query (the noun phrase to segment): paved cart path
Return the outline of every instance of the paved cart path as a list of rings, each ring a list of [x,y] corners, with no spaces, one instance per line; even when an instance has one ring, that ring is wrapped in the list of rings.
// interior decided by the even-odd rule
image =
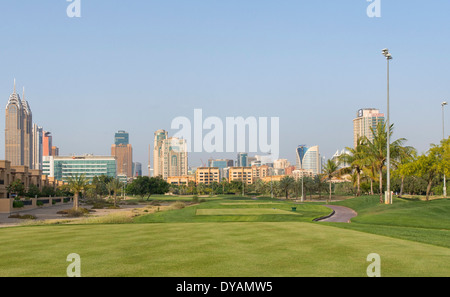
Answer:
[[[357,216],[357,213],[352,209],[346,207],[333,205],[323,205],[331,209],[335,212],[333,215],[328,218],[319,221],[324,222],[339,222],[350,223],[351,218]]]

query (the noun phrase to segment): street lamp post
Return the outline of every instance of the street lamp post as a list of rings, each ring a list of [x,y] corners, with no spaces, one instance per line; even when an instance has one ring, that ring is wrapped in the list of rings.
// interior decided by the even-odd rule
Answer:
[[[383,48],[382,53],[386,58],[387,62],[387,192],[386,203],[391,204],[392,204],[392,200],[390,186],[390,109],[389,98],[390,94],[389,73],[389,63],[393,58],[388,49],[384,49]]]
[[[444,107],[449,104],[446,102],[444,102],[441,104],[442,108],[442,115],[443,139],[445,139],[445,135],[444,114]],[[446,176],[444,171],[443,182],[443,196],[445,197],[447,196],[446,185]]]

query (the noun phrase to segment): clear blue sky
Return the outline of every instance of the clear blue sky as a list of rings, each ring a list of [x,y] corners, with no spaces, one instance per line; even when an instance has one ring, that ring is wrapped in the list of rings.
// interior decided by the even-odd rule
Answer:
[[[171,134],[177,132],[170,129],[171,120],[179,115],[193,118],[193,109],[201,108],[205,117],[280,117],[280,156],[295,161],[295,149],[298,144],[319,145],[322,155],[328,158],[337,150],[352,145],[352,121],[358,109],[372,106],[386,113],[386,62],[381,53],[382,48],[389,48],[394,58],[391,64],[391,120],[395,125],[395,138],[404,137],[421,152],[428,150],[430,143],[438,143],[442,136],[441,101],[450,100],[450,2],[446,0],[381,0],[381,18],[369,18],[365,10],[370,3],[364,0],[339,1],[265,0],[161,0],[155,1],[81,0],[81,18],[68,18],[65,10],[70,3],[63,0],[10,0],[0,2],[0,96],[5,107],[16,77],[18,89],[26,88],[26,97],[33,112],[33,121],[53,133],[53,141],[63,155],[89,153],[108,156],[116,130],[128,130],[134,150],[134,160],[143,163],[145,173],[148,160],[148,145],[152,143],[154,130],[165,129]],[[236,154],[190,154],[190,166],[196,166],[210,157],[232,157]],[[4,111],[0,119],[0,157],[4,155]],[[446,131],[450,132],[450,111],[448,111]]]

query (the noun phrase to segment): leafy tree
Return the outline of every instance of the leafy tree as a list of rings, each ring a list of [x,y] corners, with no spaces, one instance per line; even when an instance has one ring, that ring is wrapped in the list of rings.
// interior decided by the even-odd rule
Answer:
[[[86,178],[85,174],[80,174],[82,175],[70,175],[67,179],[68,186],[70,190],[74,193],[74,209],[78,211],[79,203],[79,193],[83,191],[89,183],[87,178]]]
[[[43,186],[42,189],[41,194],[44,198],[45,197],[55,196],[55,191],[54,187],[50,186],[46,185],[48,186]]]
[[[30,198],[38,197],[42,194],[41,193],[39,189],[40,188],[33,184],[30,184],[27,191],[26,196]]]
[[[99,176],[94,176],[91,183],[92,190],[94,194],[100,196],[104,196],[109,195],[107,184],[111,182],[114,178],[110,176],[105,175],[101,175]]]
[[[128,184],[127,189],[128,193],[141,196],[141,198],[147,197],[147,202],[150,198],[152,194],[163,194],[168,193],[171,185],[159,176],[157,177],[140,176],[131,182],[133,183]]]
[[[404,168],[405,172],[423,178],[427,183],[426,196],[426,200],[429,200],[430,191],[433,184],[433,180],[441,173],[445,172],[446,168],[445,167],[445,162],[443,162],[444,151],[444,147],[440,146],[432,145],[431,149],[425,154],[420,155],[415,161],[405,165]]]
[[[16,194],[17,196],[18,197],[23,196],[25,193],[25,187],[23,183],[20,179],[15,179],[7,188],[7,190],[9,194]]]

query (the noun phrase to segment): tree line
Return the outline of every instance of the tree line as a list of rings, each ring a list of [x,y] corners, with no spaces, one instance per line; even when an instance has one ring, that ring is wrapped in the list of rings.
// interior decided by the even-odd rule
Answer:
[[[439,145],[431,144],[430,149],[426,152],[419,154],[416,149],[410,146],[405,146],[406,138],[400,138],[390,142],[391,190],[395,192],[400,196],[407,192],[415,194],[425,194],[428,201],[434,185],[439,192],[439,187],[443,182],[443,175],[450,175],[450,138],[442,140]],[[387,129],[385,123],[379,123],[375,129],[370,128],[373,135],[373,140],[366,137],[360,137],[355,148],[346,148],[350,153],[339,156],[337,164],[344,163],[349,165],[344,168],[338,169],[334,167],[329,160],[326,165],[324,171],[328,176],[331,181],[331,176],[340,176],[347,174],[350,176],[356,190],[356,196],[360,196],[362,192],[363,186],[370,194],[374,194],[374,187],[377,186],[380,197],[380,202],[383,202],[383,194],[386,188],[387,172]],[[390,139],[393,133],[393,124],[389,128]],[[440,192],[442,193],[442,186]]]

